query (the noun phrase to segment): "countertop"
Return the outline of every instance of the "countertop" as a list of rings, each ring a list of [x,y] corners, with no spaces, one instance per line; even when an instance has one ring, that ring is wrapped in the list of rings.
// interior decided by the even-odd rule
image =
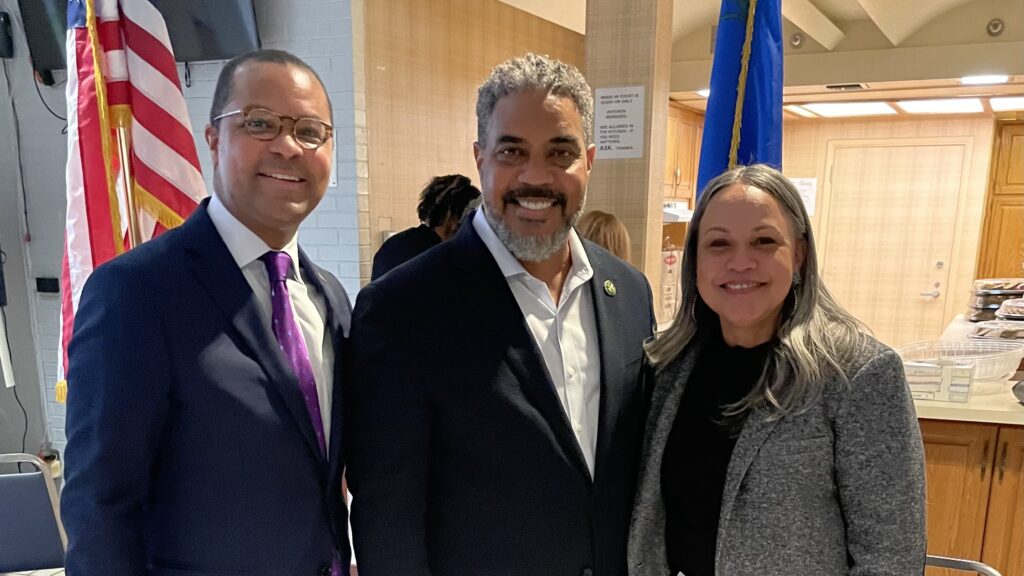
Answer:
[[[930,419],[987,423],[1024,426],[1024,405],[1018,403],[1012,393],[1007,391],[1002,393],[990,395],[974,395],[968,403],[947,402],[927,400],[914,400],[918,419]]]

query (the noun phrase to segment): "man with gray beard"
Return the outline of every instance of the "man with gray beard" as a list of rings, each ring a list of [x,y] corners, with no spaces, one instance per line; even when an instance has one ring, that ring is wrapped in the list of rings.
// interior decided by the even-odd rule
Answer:
[[[583,209],[595,148],[592,142],[593,104],[590,87],[575,67],[532,53],[497,66],[478,91],[478,139],[473,148],[485,202],[455,237],[365,288],[358,297],[351,335],[351,375],[346,425],[354,541],[361,576],[524,575],[625,576],[627,534],[646,409],[642,342],[651,336],[654,323],[650,287],[640,272],[575,233],[573,226]]]

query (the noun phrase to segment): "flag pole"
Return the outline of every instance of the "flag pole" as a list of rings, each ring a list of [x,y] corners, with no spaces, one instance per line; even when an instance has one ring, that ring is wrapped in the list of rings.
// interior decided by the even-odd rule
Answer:
[[[733,169],[737,166],[740,141],[740,134],[747,80],[753,35],[757,0],[750,0],[746,25],[746,31],[741,58],[741,69],[738,81],[731,145],[729,150],[728,169]]]
[[[119,160],[121,164],[120,177],[125,199],[125,208],[127,213],[130,247],[135,247],[142,243],[136,198],[131,170],[130,148],[131,144],[130,128],[131,118],[124,115],[122,110],[117,121],[117,136]]]

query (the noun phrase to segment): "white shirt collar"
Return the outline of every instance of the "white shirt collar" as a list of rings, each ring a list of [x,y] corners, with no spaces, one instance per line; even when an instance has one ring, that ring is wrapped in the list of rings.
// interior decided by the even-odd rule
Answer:
[[[527,271],[496,235],[484,213],[484,208],[480,206],[477,210],[472,222],[474,228],[495,260],[506,279],[523,274],[530,275]],[[569,277],[577,277],[580,282],[589,281],[593,276],[593,271],[589,259],[575,230],[571,228],[568,239],[572,264]]]
[[[237,219],[220,200],[215,193],[211,198],[207,208],[210,218],[239,268],[244,268],[261,257],[265,253],[272,250],[262,239]],[[292,279],[302,282],[299,270],[299,261],[297,239],[295,234],[281,250],[290,255],[292,262]]]

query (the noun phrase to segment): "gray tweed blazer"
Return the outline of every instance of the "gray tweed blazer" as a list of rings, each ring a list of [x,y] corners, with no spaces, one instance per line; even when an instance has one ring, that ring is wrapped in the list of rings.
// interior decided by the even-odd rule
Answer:
[[[765,408],[753,411],[742,429],[728,467],[721,507],[716,549],[716,576],[915,576],[923,574],[926,546],[923,447],[918,424],[899,356],[875,340],[844,368],[850,383],[833,378],[824,383],[822,397],[804,412],[769,421]],[[680,399],[699,352],[699,345],[691,345],[656,376],[631,527],[628,554],[630,576],[668,576],[665,543],[665,511],[661,488],[662,455],[677,413]],[[692,473],[702,473],[698,464]]]

